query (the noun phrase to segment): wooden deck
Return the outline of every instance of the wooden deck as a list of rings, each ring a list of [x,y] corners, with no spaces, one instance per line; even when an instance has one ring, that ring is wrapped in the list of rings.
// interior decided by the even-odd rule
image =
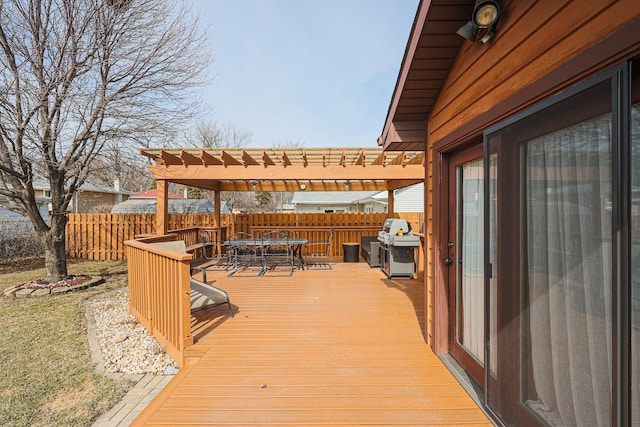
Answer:
[[[189,348],[186,366],[137,419],[134,425],[235,425],[239,426],[314,425],[394,425],[471,425],[488,426],[492,425],[466,392],[424,342],[421,329],[423,322],[423,287],[420,281],[405,279],[388,280],[380,270],[362,263],[352,264],[335,263],[333,270],[303,271],[296,270],[292,277],[273,277],[271,272],[263,277],[245,277],[241,274],[227,278],[225,273],[208,273],[208,281],[228,291],[236,316],[229,318],[226,306],[200,311],[193,318],[195,345]]]

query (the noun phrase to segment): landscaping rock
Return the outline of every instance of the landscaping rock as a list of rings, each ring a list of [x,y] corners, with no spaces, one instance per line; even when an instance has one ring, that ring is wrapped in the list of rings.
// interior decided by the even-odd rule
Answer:
[[[119,333],[112,338],[111,337],[111,342],[114,343],[119,343],[127,339],[128,337],[129,336],[125,333]]]
[[[81,283],[73,283],[73,281],[77,281],[77,279],[70,279],[69,285],[64,284],[64,282],[60,282],[49,287],[44,285],[40,286],[32,286],[28,283],[10,287],[4,291],[4,295],[11,298],[23,298],[40,297],[65,293],[87,289],[105,282],[103,277],[92,277]]]
[[[110,373],[141,374],[146,373],[163,374],[167,375],[175,369],[176,363],[164,350],[158,342],[137,320],[129,311],[129,297],[127,288],[121,288],[98,295],[87,302],[95,319],[96,327],[96,335],[104,361],[105,372]]]

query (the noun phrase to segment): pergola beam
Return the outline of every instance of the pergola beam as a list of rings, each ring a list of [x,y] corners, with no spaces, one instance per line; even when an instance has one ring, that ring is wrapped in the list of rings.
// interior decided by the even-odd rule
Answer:
[[[243,152],[242,155],[243,162],[245,166],[253,166],[260,165],[249,153],[245,152]]]
[[[149,169],[155,179],[175,180],[178,176],[182,180],[216,180],[220,181],[235,180],[323,180],[329,177],[333,180],[393,180],[424,179],[424,167],[420,164],[406,164],[408,165],[394,167],[378,165],[364,167],[325,166],[311,165],[307,167],[291,166],[284,168],[274,167],[246,166],[232,170],[225,166],[192,167],[186,168],[180,165],[150,165]]]
[[[182,162],[185,166],[196,165],[202,165],[203,163],[202,159],[199,157],[197,157],[190,153],[184,150],[181,154],[180,158],[181,158]]]
[[[290,160],[285,151],[283,151],[282,154],[282,161],[284,166],[289,166],[292,164]]]
[[[224,166],[241,166],[244,164],[226,151],[224,149],[221,153],[221,155]]]
[[[217,191],[221,191],[221,184],[219,181],[203,180],[196,180],[174,179],[170,179],[171,182],[191,187],[200,188],[208,190]]]
[[[314,181],[310,182],[300,181],[256,181],[256,191],[263,192],[299,192],[303,191],[307,192],[314,191],[345,191],[344,185],[344,181],[334,181],[320,182]],[[350,181],[349,191],[387,191],[391,182],[383,181]],[[219,191],[254,191],[252,181],[235,181],[233,182],[226,182],[220,183]],[[305,190],[301,189],[300,184],[305,184]]]
[[[372,163],[372,165],[384,165],[386,161],[386,152],[381,152]]]
[[[173,154],[169,153],[165,151],[161,151],[160,156],[160,158],[165,165],[183,165],[181,158]]]
[[[423,179],[418,179],[414,180],[397,180],[389,181],[388,184],[388,190],[394,190],[406,187],[420,183],[424,181]]]
[[[275,166],[276,164],[267,153],[268,152],[264,151],[262,153],[262,159],[265,166]]]
[[[201,153],[202,162],[204,166],[215,165],[224,165],[223,161],[215,157],[207,152],[203,150]]]

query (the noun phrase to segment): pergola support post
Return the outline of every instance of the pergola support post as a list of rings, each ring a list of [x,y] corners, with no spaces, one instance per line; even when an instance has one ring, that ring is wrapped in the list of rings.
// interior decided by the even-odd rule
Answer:
[[[157,180],[157,196],[156,219],[156,235],[164,235],[168,234],[168,182],[165,180]]]
[[[221,196],[220,191],[215,190],[217,191],[214,191],[214,215],[215,223],[216,227],[221,227]]]
[[[388,190],[388,213],[390,218],[394,217],[395,210],[394,205],[394,190]]]

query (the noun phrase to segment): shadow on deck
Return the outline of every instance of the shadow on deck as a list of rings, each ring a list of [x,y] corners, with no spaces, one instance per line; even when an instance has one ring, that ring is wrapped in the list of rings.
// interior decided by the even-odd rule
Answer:
[[[424,323],[422,281],[403,279],[389,280],[378,268],[370,269],[366,263],[335,263],[331,270],[295,271],[292,277],[226,277],[226,272],[208,271],[207,280],[228,292],[236,314],[231,319],[225,306],[203,310],[192,315],[192,329],[196,344],[187,349],[187,365],[137,419],[134,425],[317,425],[492,425],[467,393],[425,343],[421,328]]]

